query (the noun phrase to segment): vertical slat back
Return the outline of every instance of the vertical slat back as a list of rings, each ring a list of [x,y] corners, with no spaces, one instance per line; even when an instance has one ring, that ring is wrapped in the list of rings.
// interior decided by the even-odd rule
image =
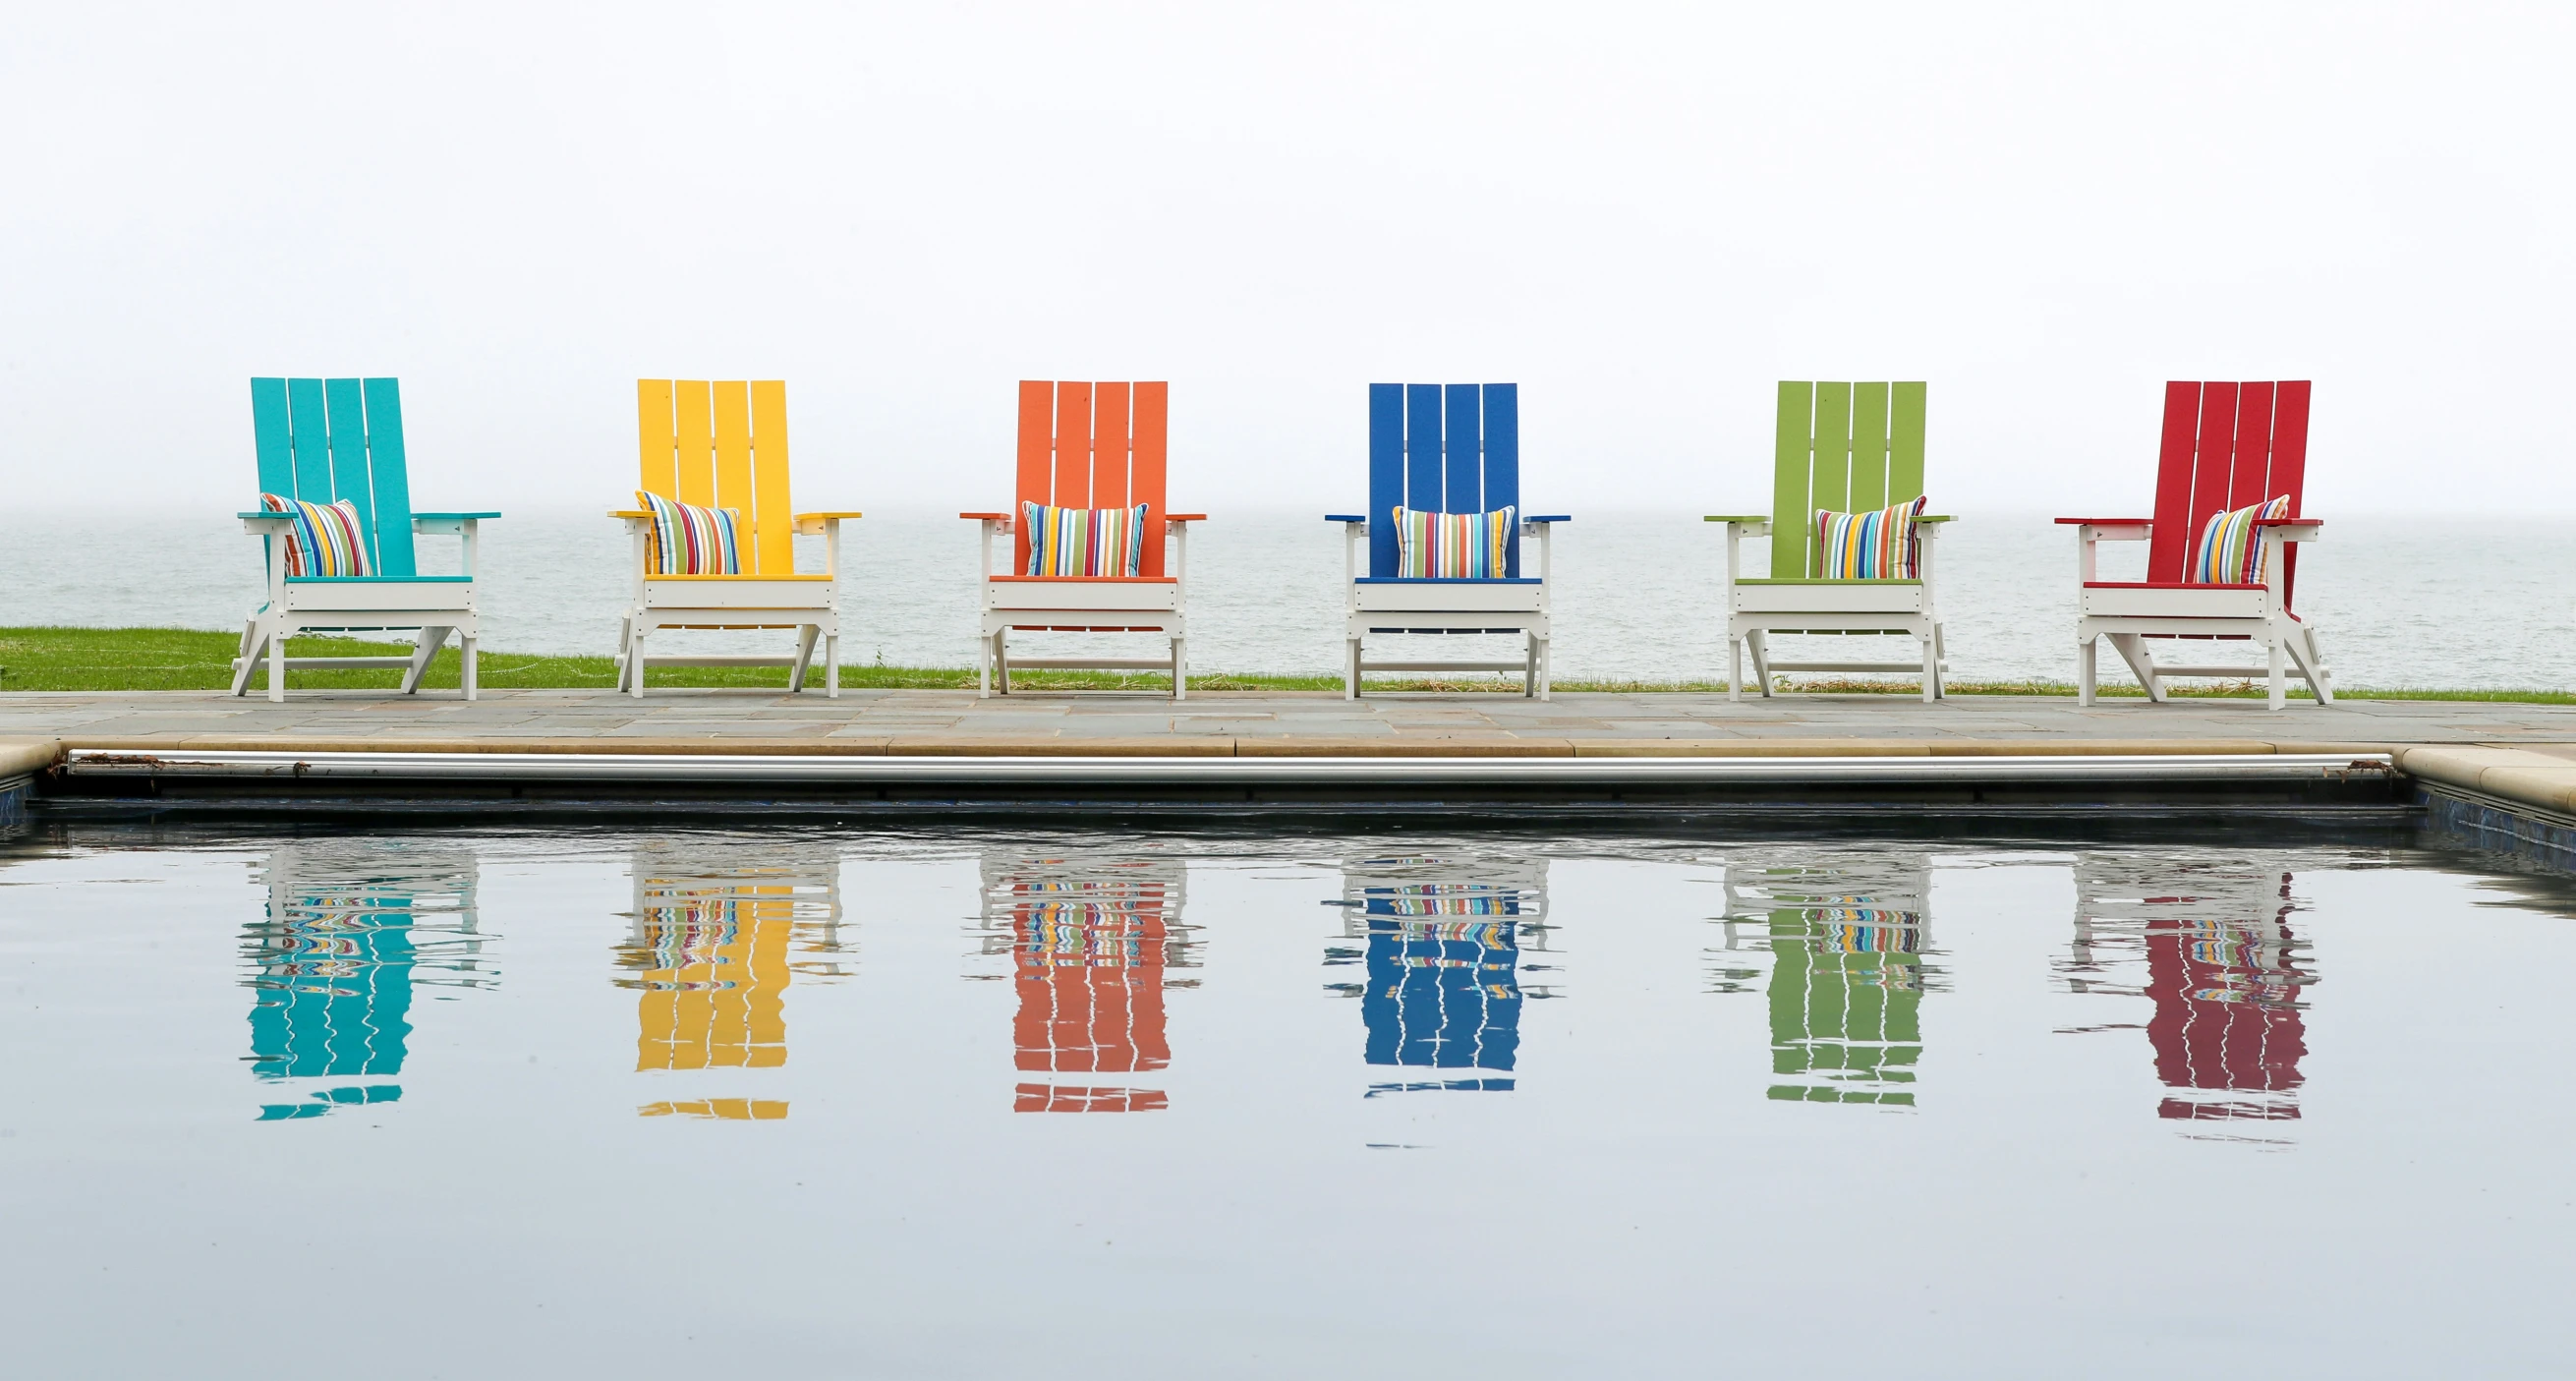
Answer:
[[[1376,578],[1393,578],[1399,570],[1400,552],[1392,511],[1403,504],[1405,491],[1405,388],[1397,384],[1370,384],[1368,505],[1369,575]]]
[[[1012,573],[1026,572],[1030,556],[1030,534],[1018,506],[1030,502],[1052,504],[1052,475],[1055,399],[1055,385],[1050,381],[1021,381],[1019,388],[1019,413],[1013,511],[1014,553]]]
[[[253,378],[254,431],[260,490],[315,503],[350,502],[359,515],[360,538],[373,570],[380,575],[406,577],[415,574],[406,463],[395,379]]]
[[[1062,508],[1092,508],[1092,384],[1085,382],[1059,381],[1057,385],[1055,445],[1052,497],[1045,501]]]
[[[784,381],[644,380],[638,380],[639,489],[676,502],[732,509],[736,512],[741,574],[793,574],[793,519]]]
[[[378,570],[387,577],[410,578],[417,574],[412,527],[412,507],[408,487],[407,452],[397,379],[372,378],[360,380],[368,465],[372,476],[372,500],[376,533]]]
[[[2232,440],[2229,480],[2222,508],[2239,508],[2268,501],[2273,492],[2268,487],[2276,389],[2275,382],[2248,382],[2240,385],[2236,425]]]
[[[1164,531],[1168,458],[1168,382],[1121,382],[1021,381],[1020,390],[1015,502],[1081,508],[1149,506],[1139,574],[1159,578],[1165,571]],[[1014,571],[1026,570],[1030,546],[1026,523],[1015,523]]]
[[[1168,448],[1168,381],[1139,381],[1132,385],[1131,419],[1132,445],[1126,503],[1149,505],[1140,569],[1141,575],[1160,578],[1167,573],[1163,522],[1169,515],[1167,492]]]
[[[1393,509],[1458,513],[1490,512],[1519,504],[1520,441],[1516,384],[1418,385],[1372,384],[1370,390],[1369,508],[1370,576],[1391,579],[1400,570],[1400,549],[1393,522]],[[1519,575],[1519,530],[1516,522],[1506,539],[1506,575]]]
[[[1807,563],[1809,576],[1822,575],[1821,548],[1813,510],[1851,511],[1852,434],[1851,383],[1818,381],[1816,385],[1814,472],[1811,481],[1809,510],[1799,519],[1808,550]]]
[[[678,488],[674,390],[670,380],[638,380],[639,489],[655,495],[675,500]]]
[[[1132,439],[1130,434],[1132,385],[1121,382],[1096,382],[1093,386],[1091,508],[1113,508],[1126,506],[1130,501],[1130,472],[1132,468]],[[1158,507],[1154,516],[1162,516]]]
[[[677,486],[675,501],[700,506],[714,505],[715,497],[711,389],[708,381],[674,380],[673,385],[675,408],[674,421]]]
[[[1483,511],[1497,511],[1508,506],[1517,510],[1521,500],[1518,487],[1520,455],[1516,384],[1486,384],[1483,389],[1484,425]],[[1521,577],[1519,527],[1516,520],[1506,542],[1506,577]],[[1516,519],[1526,514],[1515,512]]]
[[[1926,493],[1925,454],[1928,385],[1923,381],[1901,381],[1890,384],[1887,502],[1894,505]]]
[[[1771,551],[1771,576],[1775,579],[1806,578],[1809,568],[1808,552],[1815,542],[1811,531],[1815,384],[1803,381],[1780,381],[1775,427],[1775,472]]]
[[[1888,443],[1889,385],[1882,382],[1857,382],[1852,385],[1851,459],[1848,511],[1860,512],[1885,508],[1890,502],[1888,467]]]
[[[2272,430],[2271,455],[2267,488],[2270,493],[2289,496],[2289,517],[2302,516],[2304,478],[2312,381],[2281,381],[2278,386]],[[2294,544],[2286,549],[2282,585],[2285,611],[2292,608],[2298,550]]]
[[[746,574],[758,570],[760,516],[754,509],[751,481],[751,432],[747,383],[743,381],[709,381],[715,506],[735,510],[741,568]]]
[[[1443,461],[1441,389],[1436,385],[1408,385],[1407,390],[1405,505],[1417,510],[1436,511],[1441,510]]]
[[[290,443],[294,459],[295,487],[291,497],[307,502],[328,503],[332,501],[327,419],[322,379],[288,379]]]
[[[323,380],[327,432],[332,461],[330,487],[333,501],[348,501],[359,515],[359,536],[371,568],[381,568],[368,452],[367,423],[360,381],[353,378]]]
[[[2175,380],[2167,385],[2159,454],[2147,577],[2152,582],[2182,581],[2192,533],[2186,530],[2190,509],[2203,384]]]
[[[283,377],[251,379],[258,481],[261,492],[291,497],[295,492],[287,381]]]
[[[793,538],[794,534],[786,402],[783,380],[749,382],[752,456],[751,503],[756,517],[753,571],[763,574],[792,574],[794,570]]]
[[[2225,508],[2234,445],[2241,385],[2230,382],[2210,382],[2203,385],[2193,468],[2193,488],[2188,518],[2183,529],[2187,542],[2194,541],[2206,519]]]
[[[1445,413],[1442,431],[1443,468],[1439,502],[1425,506],[1442,512],[1465,513],[1483,512],[1481,391],[1477,385],[1451,385],[1444,388]]]

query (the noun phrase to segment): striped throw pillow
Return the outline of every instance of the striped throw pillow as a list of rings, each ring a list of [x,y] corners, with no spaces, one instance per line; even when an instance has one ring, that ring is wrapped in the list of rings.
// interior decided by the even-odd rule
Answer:
[[[648,575],[739,575],[738,510],[679,503],[639,489],[637,498],[653,515],[648,532],[645,570]]]
[[[292,577],[367,577],[375,574],[367,552],[358,513],[352,501],[342,500],[327,504],[315,504],[264,492],[260,497],[265,510],[294,516],[294,525],[286,535],[285,574]]]
[[[2202,527],[2187,577],[2190,583],[2233,584],[2265,584],[2267,571],[2264,551],[2254,524],[2259,519],[2287,518],[2290,500],[2285,494],[2261,504],[2215,513]]]
[[[1514,505],[1483,513],[1448,513],[1414,510],[1399,506],[1392,510],[1399,544],[1398,576],[1402,578],[1494,578],[1508,571],[1508,543],[1515,519]]]
[[[1025,574],[1035,576],[1079,577],[1133,577],[1139,575],[1149,505],[1104,509],[1062,508],[1024,501],[1022,505],[1029,538],[1029,561]]]
[[[1821,554],[1818,577],[1828,579],[1918,579],[1917,520],[1926,501],[1923,495],[1913,500],[1876,511],[1848,513],[1817,509],[1816,518]]]

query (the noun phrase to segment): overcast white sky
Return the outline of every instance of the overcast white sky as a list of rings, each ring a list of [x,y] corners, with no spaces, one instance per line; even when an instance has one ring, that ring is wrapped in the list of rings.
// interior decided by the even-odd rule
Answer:
[[[2576,511],[2568,411],[2576,251],[2569,150],[2576,5],[1331,6],[543,6],[10,6],[0,46],[0,467],[10,505],[182,503],[227,513],[253,496],[249,375],[391,373],[402,380],[421,507],[614,505],[635,483],[634,378],[785,377],[803,505],[979,509],[1006,501],[1017,378],[1169,378],[1176,507],[1341,509],[1361,498],[1367,381],[1521,382],[1527,501],[1543,509],[1763,507],[1775,379],[1929,379],[1931,495],[1940,510],[2144,510],[2164,378],[2315,378],[2309,512]]]

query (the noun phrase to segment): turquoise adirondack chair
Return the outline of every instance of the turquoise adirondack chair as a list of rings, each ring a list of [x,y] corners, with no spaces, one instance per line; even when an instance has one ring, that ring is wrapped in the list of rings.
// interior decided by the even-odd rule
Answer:
[[[1780,382],[1776,427],[1774,512],[1770,515],[1709,515],[1705,521],[1725,524],[1729,697],[1738,695],[1742,653],[1749,648],[1761,694],[1770,697],[1773,672],[1870,672],[1921,675],[1925,702],[1942,698],[1946,651],[1935,596],[1935,541],[1946,514],[1919,518],[1916,579],[1842,579],[1823,577],[1816,511],[1867,512],[1923,494],[1926,388],[1924,382]],[[1921,644],[1920,660],[1783,662],[1769,659],[1769,633],[1911,636]],[[1743,538],[1772,537],[1770,576],[1743,576],[1739,549]]]
[[[367,576],[288,576],[285,569],[285,542],[295,515],[262,510],[238,513],[247,531],[261,538],[267,575],[267,600],[246,623],[231,690],[241,696],[264,655],[268,666],[269,700],[283,701],[286,668],[402,668],[402,692],[415,693],[432,657],[452,631],[460,638],[464,698],[477,698],[477,632],[473,573],[479,520],[499,518],[499,512],[416,513],[411,510],[397,380],[254,378],[251,382],[260,491],[315,503],[349,500],[358,511],[362,540],[375,573]],[[287,657],[284,642],[296,633],[418,630],[416,650],[406,657]],[[415,534],[456,535],[463,541],[463,575],[419,575],[413,546]]]

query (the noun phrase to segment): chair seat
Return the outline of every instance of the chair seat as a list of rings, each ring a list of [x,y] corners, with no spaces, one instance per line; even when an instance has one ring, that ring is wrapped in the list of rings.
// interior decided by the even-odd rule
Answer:
[[[1538,585],[1543,583],[1541,579],[1534,577],[1355,577],[1355,583],[1363,585],[1396,585],[1411,586]]]
[[[2083,583],[2086,589],[2213,590],[2264,590],[2269,588],[2264,584],[2241,583],[2190,582],[2126,582],[2091,581]]]
[[[1926,608],[1926,588],[1920,579],[1825,579],[1787,578],[1735,581],[1732,612],[1739,615],[1918,614]]]
[[[1112,576],[1026,575],[994,574],[987,578],[995,583],[1076,584],[1177,585],[1177,579],[1173,577]]]
[[[457,575],[453,576],[286,576],[285,583],[290,586],[313,586],[351,588],[375,585],[395,586],[423,584],[470,584],[473,577]]]

